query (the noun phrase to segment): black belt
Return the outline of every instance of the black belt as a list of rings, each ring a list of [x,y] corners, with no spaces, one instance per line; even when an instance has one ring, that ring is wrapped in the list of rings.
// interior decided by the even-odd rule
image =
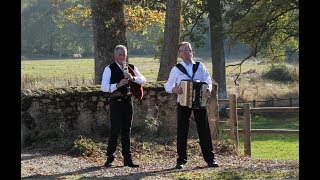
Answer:
[[[116,97],[111,97],[109,98],[109,102],[116,103],[130,103],[131,101],[131,96],[114,96]]]

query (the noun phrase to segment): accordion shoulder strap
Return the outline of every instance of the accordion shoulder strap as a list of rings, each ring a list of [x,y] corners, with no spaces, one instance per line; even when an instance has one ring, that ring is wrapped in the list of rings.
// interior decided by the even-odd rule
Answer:
[[[188,73],[187,71],[183,66],[183,65],[179,63],[175,65],[178,69],[189,77],[193,80],[193,76],[194,77],[195,73],[197,70],[199,66],[199,62],[196,62],[195,66],[194,64],[193,67],[193,74],[192,78]]]

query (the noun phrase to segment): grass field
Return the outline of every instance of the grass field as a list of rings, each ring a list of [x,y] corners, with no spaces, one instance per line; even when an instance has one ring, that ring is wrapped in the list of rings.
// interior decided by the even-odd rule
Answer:
[[[65,59],[63,60],[35,60],[21,61],[21,89],[45,89],[58,87],[75,86],[84,86],[93,84],[94,74],[94,59]],[[262,73],[267,70],[268,65],[264,64],[259,64],[254,61],[247,61],[242,65],[241,70],[242,73],[237,82],[237,84],[233,83],[239,71],[239,68],[231,67],[226,68],[226,73],[227,89],[228,93],[235,93],[241,99],[249,100],[258,99],[264,99],[272,97],[277,97],[279,98],[292,96],[293,97],[299,97],[299,82],[287,83],[282,83],[265,80],[260,77]],[[159,61],[155,60],[151,57],[133,57],[129,59],[130,63],[133,63],[146,78],[148,83],[156,81],[159,68]],[[210,60],[202,60],[210,74],[212,74],[212,66]],[[298,69],[298,66],[289,65],[294,68]],[[230,64],[231,62],[226,63]]]
[[[26,60],[21,62],[21,71],[22,77],[29,75],[34,77],[53,78],[61,78],[70,79],[79,78],[84,78],[87,80],[92,80],[94,77],[94,59],[65,59],[63,60]],[[134,57],[129,59],[130,63],[132,63],[136,65],[141,73],[146,77],[149,82],[153,82],[156,81],[157,75],[159,68],[159,61],[154,59],[150,57]],[[206,60],[201,61],[204,63],[211,75],[212,71],[211,61]],[[258,72],[260,72],[268,66],[266,65],[257,65],[253,68]],[[252,65],[249,65],[241,67],[243,72],[250,70]],[[227,74],[232,72],[234,70],[234,66],[227,69]]]
[[[299,160],[299,134],[279,134],[275,133],[269,134],[258,134],[252,133],[251,141],[251,148],[252,158],[262,159],[283,160]],[[299,118],[296,114],[292,114],[288,116],[279,115],[281,116],[260,115],[256,115],[252,117],[252,123],[251,128],[254,129],[299,129]],[[244,142],[242,133],[241,135],[240,133],[239,138],[240,143],[239,148],[241,149],[240,153],[244,155],[243,148],[243,142]],[[242,120],[239,120],[239,128],[243,129],[243,124]]]

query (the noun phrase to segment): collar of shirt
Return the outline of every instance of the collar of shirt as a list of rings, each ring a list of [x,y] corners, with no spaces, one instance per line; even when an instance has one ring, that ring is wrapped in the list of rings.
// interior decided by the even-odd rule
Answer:
[[[123,69],[122,65],[121,65],[115,61],[115,62],[122,71]]]
[[[187,65],[183,60],[180,62],[183,66],[187,67],[191,65],[191,64],[195,64],[195,61],[191,59],[191,63],[190,63]]]
[[[194,75],[193,74],[193,64],[195,64],[195,61],[191,60],[191,62],[187,65],[182,59],[181,63],[185,68],[190,76]]]

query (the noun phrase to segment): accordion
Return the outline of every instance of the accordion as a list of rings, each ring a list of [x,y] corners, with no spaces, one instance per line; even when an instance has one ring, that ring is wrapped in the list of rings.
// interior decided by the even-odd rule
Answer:
[[[207,98],[205,97],[206,91],[207,93],[208,84],[204,82],[195,81],[187,80],[182,80],[180,84],[181,89],[182,87],[183,94],[180,94],[180,105],[182,106],[186,106],[193,109],[198,109],[206,107],[207,103]]]

